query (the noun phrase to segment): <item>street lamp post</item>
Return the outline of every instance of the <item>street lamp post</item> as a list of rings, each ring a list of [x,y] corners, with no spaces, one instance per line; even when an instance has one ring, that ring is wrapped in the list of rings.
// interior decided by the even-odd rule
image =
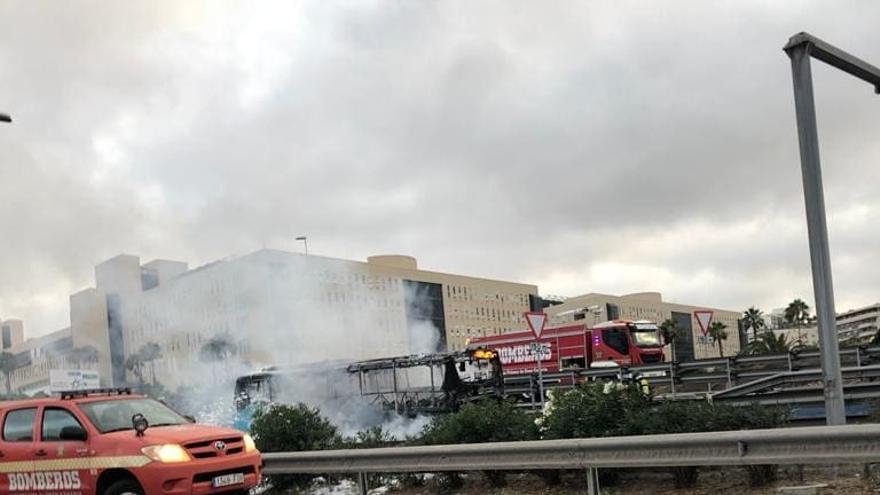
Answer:
[[[308,248],[307,237],[305,236],[298,236],[300,237],[296,237],[295,240],[300,241],[302,241],[304,244],[305,254],[308,255]]]
[[[843,425],[846,420],[836,325],[835,312],[823,188],[821,175],[818,134],[814,101],[810,59],[814,57],[875,86],[875,92],[880,94],[880,69],[873,66],[833,46],[806,33],[800,33],[791,37],[784,49],[791,61],[800,152],[813,280],[817,316],[827,425]]]

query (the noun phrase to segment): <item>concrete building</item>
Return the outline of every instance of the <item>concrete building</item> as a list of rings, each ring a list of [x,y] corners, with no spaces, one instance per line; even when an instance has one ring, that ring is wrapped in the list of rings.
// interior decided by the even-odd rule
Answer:
[[[132,371],[126,368],[126,360],[150,342],[160,346],[162,356],[144,365],[143,378],[157,380],[170,387],[191,381],[192,373],[204,373],[210,366],[199,358],[205,343],[218,338],[234,349],[236,361],[247,367],[285,362],[311,362],[327,359],[358,359],[462,348],[469,337],[502,333],[521,326],[522,312],[538,306],[537,286],[421,270],[414,258],[403,256],[374,256],[363,262],[304,255],[272,250],[262,250],[247,255],[221,260],[190,270],[185,262],[158,259],[142,265],[138,256],[121,254],[95,266],[95,286],[70,295],[70,327],[25,341],[22,321],[8,320],[0,323],[3,349],[16,355],[20,367],[12,374],[12,389],[32,393],[48,387],[50,369],[82,369],[98,371],[104,386],[132,381]]]
[[[836,327],[840,345],[844,346],[871,343],[880,331],[880,302],[869,306],[838,313],[836,317]],[[814,317],[799,329],[786,321],[784,317],[784,308],[773,309],[769,317],[765,315],[765,321],[768,329],[778,333],[783,333],[787,336],[789,341],[794,342],[800,341],[802,345],[813,346],[818,345],[818,328]]]
[[[782,328],[786,326],[785,313],[785,308],[774,308],[770,313],[764,314],[763,318],[765,324],[765,328],[772,330],[775,329]]]
[[[778,327],[772,330],[777,336],[781,334],[786,335],[786,340],[790,343],[792,347],[803,346],[818,346],[818,326],[814,323],[807,323],[799,328],[795,326],[786,326]]]
[[[549,324],[561,324],[584,319],[589,326],[605,321],[617,319],[650,320],[660,323],[667,319],[675,319],[682,334],[676,341],[675,357],[679,361],[715,357],[719,356],[718,345],[709,337],[703,335],[696,314],[700,311],[712,311],[712,321],[720,321],[727,326],[728,338],[721,343],[725,356],[732,356],[737,354],[741,348],[744,338],[740,328],[741,312],[668,302],[663,300],[659,292],[645,292],[620,296],[592,293],[566,299],[563,303],[546,307]],[[667,349],[667,356],[671,355]]]
[[[198,356],[207,342],[220,336],[247,367],[285,362],[312,362],[327,359],[358,359],[462,348],[469,337],[502,333],[521,326],[522,313],[537,304],[537,286],[448,274],[419,269],[415,259],[407,256],[374,256],[363,262],[304,255],[272,250],[262,250],[246,255],[222,260],[191,270],[182,262],[159,260],[141,265],[137,256],[119,255],[96,266],[96,287],[71,295],[71,331],[75,346],[86,342],[100,351],[99,370],[115,384],[132,379],[124,361],[148,343],[160,344],[162,355],[148,366],[165,386],[175,386],[208,367]]]
[[[24,340],[23,335],[23,325],[18,325],[20,339],[14,340],[12,346],[3,350],[14,355],[18,366],[10,377],[10,388],[13,393],[20,393],[33,394],[39,392],[49,392],[49,370],[97,370],[100,357],[96,349],[87,347],[75,347],[70,327],[63,329],[35,338]],[[5,393],[5,376],[1,390]]]
[[[871,342],[880,331],[880,302],[872,305],[840,313],[836,317],[836,321],[840,344],[851,344]]]
[[[0,346],[3,352],[8,352],[13,348],[21,344],[24,340],[23,320],[15,319],[10,319],[0,322]]]

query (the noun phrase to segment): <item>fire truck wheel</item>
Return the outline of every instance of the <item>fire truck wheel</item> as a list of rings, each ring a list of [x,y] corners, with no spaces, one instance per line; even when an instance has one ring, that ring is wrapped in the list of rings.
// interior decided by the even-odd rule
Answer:
[[[106,491],[102,495],[144,495],[144,493],[140,486],[135,482],[131,480],[119,480],[108,487]]]

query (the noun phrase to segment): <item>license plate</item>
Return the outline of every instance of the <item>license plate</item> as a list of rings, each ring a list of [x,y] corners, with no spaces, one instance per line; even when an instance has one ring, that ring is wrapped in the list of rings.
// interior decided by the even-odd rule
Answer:
[[[212,481],[212,484],[214,488],[229,486],[244,483],[244,473],[233,473],[235,474],[230,474],[214,477]]]

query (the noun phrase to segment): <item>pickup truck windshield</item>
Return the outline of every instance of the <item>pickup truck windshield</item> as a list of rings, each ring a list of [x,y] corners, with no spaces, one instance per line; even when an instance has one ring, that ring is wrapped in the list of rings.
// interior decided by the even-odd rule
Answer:
[[[133,429],[132,416],[139,413],[145,417],[151,426],[179,425],[188,423],[187,419],[183,417],[158,401],[145,398],[133,398],[122,400],[112,400],[81,403],[80,407],[95,427],[102,433]]]

